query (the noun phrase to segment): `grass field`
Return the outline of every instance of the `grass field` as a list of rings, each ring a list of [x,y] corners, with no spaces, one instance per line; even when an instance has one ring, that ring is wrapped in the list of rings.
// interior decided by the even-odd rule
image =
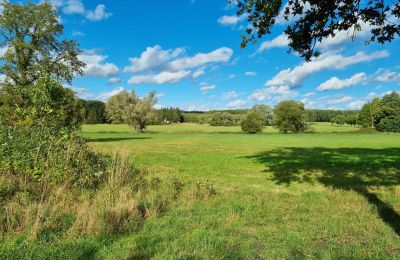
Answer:
[[[169,209],[165,216],[149,220],[140,232],[120,239],[100,252],[102,256],[123,257],[190,258],[194,257],[211,258],[284,258],[308,257],[325,258],[400,258],[400,134],[364,133],[357,128],[348,126],[337,127],[326,124],[314,125],[314,133],[296,134],[277,134],[275,130],[267,128],[264,135],[241,135],[238,127],[217,127],[183,124],[184,125],[151,126],[145,134],[133,134],[128,126],[108,125],[83,126],[82,134],[95,147],[106,153],[111,153],[115,150],[125,150],[131,152],[133,162],[139,167],[149,170],[149,174],[160,176],[175,176],[187,183],[208,180],[214,185],[218,195],[204,202],[190,203],[183,200]]]

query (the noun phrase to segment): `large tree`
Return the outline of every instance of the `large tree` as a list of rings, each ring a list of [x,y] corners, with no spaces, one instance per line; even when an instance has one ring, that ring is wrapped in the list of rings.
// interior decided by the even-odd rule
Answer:
[[[307,122],[307,114],[305,113],[304,104],[293,100],[285,100],[287,101],[282,101],[275,106],[274,111],[274,126],[280,130],[280,131],[285,133],[290,132],[294,132],[296,133],[305,131],[308,127]]]
[[[369,1],[356,0],[334,0],[330,1],[312,0],[289,0],[285,3],[281,0],[230,0],[231,3],[236,3],[238,8],[237,14],[241,16],[247,16],[249,24],[246,29],[241,46],[244,47],[250,42],[256,42],[258,38],[271,33],[271,29],[276,23],[282,9],[284,10],[283,18],[289,23],[285,30],[289,40],[289,47],[297,52],[307,60],[319,55],[319,51],[315,47],[317,43],[328,37],[334,37],[339,31],[348,31],[351,37],[355,37],[362,26],[370,26],[371,37],[368,42],[376,41],[383,44],[391,41],[400,34],[400,26],[399,22],[400,14],[400,1],[368,0]]]
[[[61,81],[65,81],[69,82],[77,75],[82,74],[82,68],[84,65],[78,58],[80,51],[76,42],[71,40],[62,39],[63,30],[63,26],[60,22],[57,14],[50,4],[45,3],[37,5],[30,3],[23,5],[10,3],[3,0],[0,5],[3,10],[0,16],[0,47],[6,50],[4,54],[0,59],[0,74],[5,75],[7,83],[21,87],[32,86],[40,77],[45,76]]]
[[[126,123],[133,127],[137,132],[142,132],[146,126],[151,120],[154,105],[157,103],[157,100],[155,92],[150,92],[148,96],[142,98],[138,97],[134,91],[129,92],[127,91],[123,91],[118,94],[113,96],[107,101],[106,106],[106,112],[109,118],[112,123]]]

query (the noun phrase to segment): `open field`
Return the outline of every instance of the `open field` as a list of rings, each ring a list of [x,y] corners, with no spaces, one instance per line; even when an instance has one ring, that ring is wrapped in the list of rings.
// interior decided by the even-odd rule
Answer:
[[[127,150],[132,156],[133,162],[139,167],[148,170],[149,174],[162,177],[177,177],[187,184],[208,181],[215,187],[217,193],[213,198],[195,203],[182,200],[170,207],[163,217],[149,219],[140,232],[117,239],[97,252],[97,256],[123,257],[190,258],[194,257],[213,258],[299,257],[336,258],[400,258],[400,134],[365,133],[356,128],[348,126],[336,127],[325,124],[314,125],[315,133],[297,134],[276,134],[276,130],[267,128],[264,135],[241,135],[239,127],[217,127],[183,124],[184,125],[151,126],[145,134],[133,134],[128,126],[110,125],[83,126],[82,134],[95,147],[106,153],[111,153],[116,150]]]

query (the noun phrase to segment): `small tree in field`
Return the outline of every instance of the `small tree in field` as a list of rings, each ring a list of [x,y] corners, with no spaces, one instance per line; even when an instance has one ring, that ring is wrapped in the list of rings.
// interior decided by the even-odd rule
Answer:
[[[245,118],[241,121],[241,128],[243,132],[251,134],[261,133],[263,129],[264,123],[265,125],[265,119],[264,114],[258,109],[254,109],[253,107],[253,109],[249,111]]]
[[[143,98],[139,98],[134,91],[129,92],[127,91],[122,91],[122,92],[110,98],[106,104],[106,111],[109,119],[114,123],[126,123],[133,127],[136,132],[142,132],[151,119],[154,105],[157,103],[156,95],[155,92],[152,92],[147,96]]]
[[[279,131],[286,133],[289,132],[294,132],[296,133],[305,131],[308,127],[307,122],[307,115],[305,111],[303,103],[291,100],[286,100],[288,101],[283,101],[276,105],[274,111],[275,116],[274,123],[275,127],[279,129]]]
[[[264,119],[264,125],[267,126],[268,126],[272,125],[273,121],[273,111],[271,107],[270,106],[261,104],[262,105],[256,105],[251,109],[259,111]]]

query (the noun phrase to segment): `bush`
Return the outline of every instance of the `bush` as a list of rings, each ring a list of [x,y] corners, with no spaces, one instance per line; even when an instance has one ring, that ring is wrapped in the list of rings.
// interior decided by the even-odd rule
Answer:
[[[67,182],[73,186],[86,187],[94,187],[99,183],[105,170],[106,162],[107,158],[94,152],[78,137],[72,133],[59,134],[53,133],[48,129],[33,127],[15,128],[1,126],[0,129],[0,173],[4,174],[24,176],[29,179],[33,179],[39,181],[45,179],[50,182],[56,184]]]
[[[262,132],[265,121],[263,116],[260,112],[259,110],[251,110],[241,122],[241,128],[243,132],[251,134],[261,133]]]
[[[209,124],[213,126],[233,126],[237,125],[239,120],[233,115],[229,113],[223,112],[216,112],[212,114],[210,118]]]
[[[387,132],[400,132],[400,115],[396,115],[398,116],[392,116],[383,118],[376,127],[376,128],[378,131]]]

